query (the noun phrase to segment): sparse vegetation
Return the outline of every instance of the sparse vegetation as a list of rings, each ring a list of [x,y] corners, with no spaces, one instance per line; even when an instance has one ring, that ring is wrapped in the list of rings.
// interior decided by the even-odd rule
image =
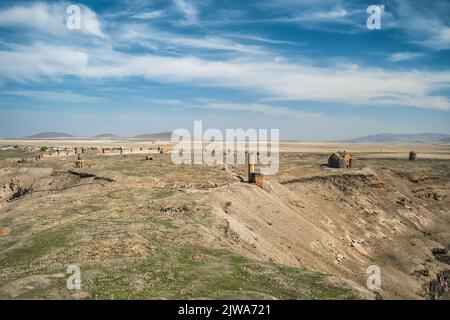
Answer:
[[[431,282],[447,260],[422,258],[428,273],[416,272],[422,265],[409,271],[402,261],[410,261],[409,257],[421,257],[421,251],[431,238],[446,247],[448,203],[449,159],[429,160],[422,159],[412,162],[405,159],[379,158],[352,152],[362,169],[335,171],[321,168],[329,153],[306,154],[282,153],[279,175],[268,179],[270,191],[247,185],[219,166],[173,166],[167,154],[156,154],[151,161],[145,161],[143,155],[112,156],[86,155],[88,166],[81,174],[72,174],[73,158],[53,158],[31,163],[11,162],[13,152],[18,153],[21,149],[0,152],[1,166],[8,169],[0,181],[9,188],[10,179],[24,190],[33,186],[33,192],[10,203],[3,200],[12,197],[0,198],[0,283],[0,298],[164,299],[346,299],[371,298],[354,290],[364,288],[365,278],[351,277],[352,286],[324,273],[347,278],[346,270],[364,270],[364,266],[380,260],[386,268],[393,268],[409,279],[400,285],[387,273],[384,278],[383,298],[392,296],[391,286],[409,297],[419,298],[421,293],[409,290],[414,286]],[[67,265],[78,264],[82,271],[82,289],[78,293],[65,288]],[[244,175],[246,166],[236,166],[233,170]],[[402,253],[392,252],[393,243]],[[95,177],[107,177],[100,184]],[[321,274],[307,269],[324,270]]]

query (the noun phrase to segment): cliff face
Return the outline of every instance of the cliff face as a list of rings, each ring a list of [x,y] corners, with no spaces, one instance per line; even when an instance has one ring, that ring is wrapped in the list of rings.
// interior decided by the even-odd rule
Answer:
[[[266,191],[253,186],[238,185],[213,193],[211,203],[232,202],[226,212],[220,207],[216,207],[215,212],[219,220],[227,221],[228,234],[235,234],[236,242],[232,237],[225,241],[232,250],[257,259],[273,261],[292,266],[302,267],[335,275],[353,282],[354,288],[364,290],[368,276],[366,272],[369,266],[376,265],[381,269],[382,280],[381,295],[386,298],[423,298],[427,296],[426,285],[442,271],[448,269],[448,262],[436,260],[432,248],[446,247],[450,244],[449,178],[440,176],[411,176],[406,172],[377,167],[356,171],[327,173],[286,181],[282,184],[275,178],[266,183]]]

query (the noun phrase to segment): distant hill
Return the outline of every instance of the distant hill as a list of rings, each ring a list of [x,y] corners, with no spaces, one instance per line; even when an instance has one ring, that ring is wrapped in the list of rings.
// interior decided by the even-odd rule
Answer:
[[[356,138],[348,140],[350,142],[359,142],[363,143],[370,142],[393,142],[391,143],[400,142],[407,142],[412,143],[417,142],[441,142],[444,140],[449,141],[450,135],[442,134],[430,133],[408,134],[388,134],[384,133],[382,134],[370,135]]]
[[[93,137],[94,138],[104,139],[119,138],[119,137],[113,134],[109,133],[102,133],[104,134],[100,134]]]
[[[444,143],[450,143],[450,137],[446,137],[448,138],[445,138],[439,141],[439,142]]]
[[[138,135],[131,138],[142,140],[171,140],[172,132],[162,132],[160,133],[146,134]]]
[[[143,134],[127,138],[122,138],[115,135],[111,133],[102,133],[91,138],[94,139],[127,139],[150,140],[171,140],[172,132],[162,132],[158,133],[153,133]],[[75,138],[75,136],[70,134],[58,132],[44,132],[36,134],[29,136],[23,138],[25,139],[64,139]]]
[[[25,137],[25,139],[49,139],[68,138],[72,138],[76,137],[70,134],[57,132],[43,132],[34,135]]]

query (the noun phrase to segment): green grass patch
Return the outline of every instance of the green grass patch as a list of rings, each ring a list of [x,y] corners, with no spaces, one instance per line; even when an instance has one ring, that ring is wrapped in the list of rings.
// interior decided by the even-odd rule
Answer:
[[[90,293],[90,298],[97,299],[230,299],[265,299],[269,298],[284,299],[351,299],[355,298],[348,289],[335,287],[325,282],[326,276],[301,269],[288,267],[276,264],[252,261],[243,257],[234,255],[227,251],[188,247],[171,250],[166,250],[162,248],[160,252],[147,260],[131,266],[114,268],[105,270],[93,278],[85,281],[82,289]],[[204,255],[204,260],[196,260],[192,258],[196,254]]]
[[[29,239],[23,244],[12,247],[9,248],[0,254],[0,268],[24,265],[30,264],[55,249],[67,247],[70,242],[71,236],[74,230],[71,226],[65,226],[54,230],[50,230],[34,236]]]

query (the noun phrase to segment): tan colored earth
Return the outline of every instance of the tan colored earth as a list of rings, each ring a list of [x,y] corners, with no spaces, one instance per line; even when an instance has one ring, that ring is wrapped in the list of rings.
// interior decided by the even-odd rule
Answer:
[[[155,154],[151,162],[142,155],[86,155],[87,168],[74,170],[75,156],[34,161],[35,153],[22,151],[0,151],[0,281],[0,298],[62,298],[67,299],[138,298],[223,298],[306,299],[375,298],[375,292],[367,289],[367,267],[375,265],[381,269],[381,288],[376,295],[385,299],[448,299],[448,287],[434,288],[435,279],[449,269],[450,229],[450,145],[347,144],[282,142],[279,173],[266,178],[265,189],[240,181],[239,177],[247,178],[244,165],[232,166],[173,165],[168,154]],[[359,161],[356,169],[331,169],[324,166],[329,153],[347,149]],[[18,146],[39,145],[89,146],[114,145],[114,141],[13,141]],[[68,264],[78,264],[82,271],[82,293],[74,293],[65,288],[66,270]],[[417,151],[418,161],[408,161],[408,152]],[[125,142],[120,144],[145,146],[145,142]],[[18,163],[22,157],[31,161]],[[20,188],[24,194],[14,196]]]

